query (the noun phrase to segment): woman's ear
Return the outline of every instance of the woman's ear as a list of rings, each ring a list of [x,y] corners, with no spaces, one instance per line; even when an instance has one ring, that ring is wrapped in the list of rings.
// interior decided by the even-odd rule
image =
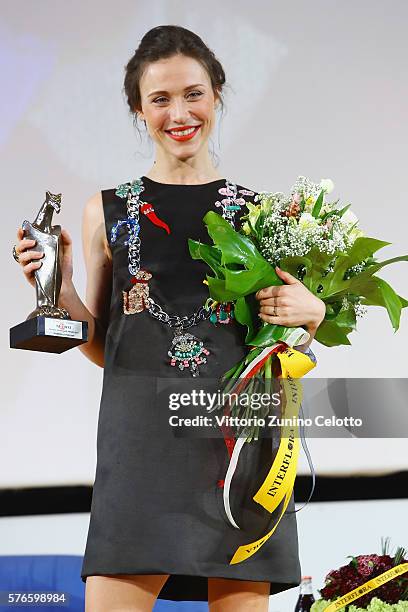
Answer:
[[[144,116],[142,110],[139,108],[134,108],[133,111],[136,116],[136,118],[142,121],[144,121]]]

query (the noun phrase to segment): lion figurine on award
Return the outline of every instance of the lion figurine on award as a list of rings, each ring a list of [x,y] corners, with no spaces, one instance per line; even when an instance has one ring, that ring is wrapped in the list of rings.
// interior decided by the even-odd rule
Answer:
[[[10,347],[48,352],[61,353],[68,349],[87,341],[87,321],[73,321],[66,309],[58,306],[59,296],[62,282],[61,267],[62,248],[61,243],[61,225],[52,225],[52,219],[54,212],[59,213],[61,209],[61,200],[62,194],[53,194],[47,191],[46,198],[33,223],[26,220],[22,222],[25,237],[36,241],[35,249],[44,253],[41,267],[34,272],[36,284],[36,293],[37,305],[24,322],[10,329]]]

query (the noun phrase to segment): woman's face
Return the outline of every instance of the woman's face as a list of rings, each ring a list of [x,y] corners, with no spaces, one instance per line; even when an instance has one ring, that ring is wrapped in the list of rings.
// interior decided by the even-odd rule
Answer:
[[[215,123],[215,109],[216,101],[209,76],[204,67],[195,59],[182,55],[177,55],[172,57],[154,62],[149,64],[144,72],[140,81],[140,87],[142,110],[139,117],[145,120],[148,131],[154,142],[163,149],[165,153],[183,160],[194,157],[202,147],[206,146],[211,132]]]

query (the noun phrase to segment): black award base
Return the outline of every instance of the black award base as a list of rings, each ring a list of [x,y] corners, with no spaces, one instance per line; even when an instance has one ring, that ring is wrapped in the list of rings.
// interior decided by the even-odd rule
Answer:
[[[10,348],[22,349],[54,353],[61,353],[80,344],[87,342],[88,338],[88,325],[87,321],[76,321],[68,319],[61,319],[43,316],[36,316],[21,323],[15,326],[10,329]]]

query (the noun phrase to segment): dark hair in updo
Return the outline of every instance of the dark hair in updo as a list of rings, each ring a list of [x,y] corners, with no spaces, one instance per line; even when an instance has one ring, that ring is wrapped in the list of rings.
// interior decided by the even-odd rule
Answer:
[[[222,110],[225,106],[221,95],[225,80],[225,73],[220,63],[216,58],[214,54],[197,34],[183,27],[174,25],[162,25],[149,30],[143,37],[133,56],[125,67],[124,91],[131,114],[135,114],[134,123],[137,118],[137,110],[141,110],[140,79],[147,65],[158,60],[168,58],[178,54],[184,55],[199,61],[209,75],[214,93],[218,95]]]

